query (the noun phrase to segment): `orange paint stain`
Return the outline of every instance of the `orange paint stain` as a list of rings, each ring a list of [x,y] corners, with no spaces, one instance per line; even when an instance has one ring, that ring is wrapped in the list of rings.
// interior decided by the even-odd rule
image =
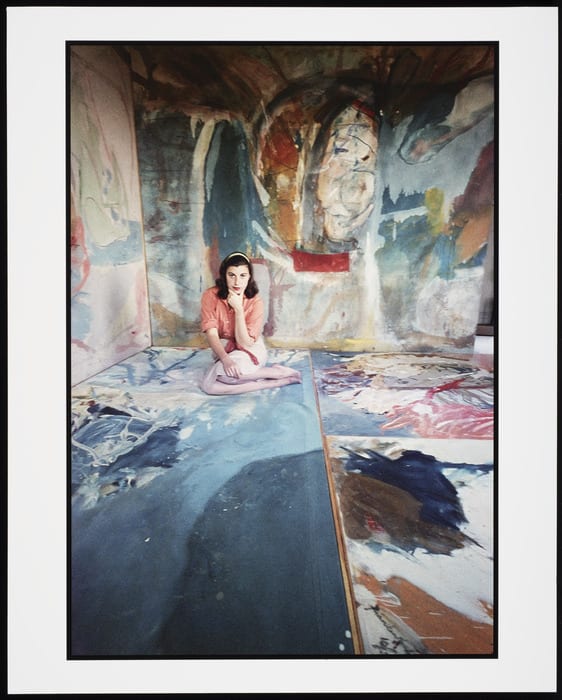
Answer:
[[[494,648],[493,625],[473,620],[443,604],[407,580],[399,578],[391,578],[383,585],[372,576],[362,573],[355,577],[357,583],[365,587],[378,598],[380,607],[399,618],[416,633],[430,654],[487,655],[493,654]],[[389,605],[384,602],[384,593],[393,593],[400,601],[400,606]],[[491,616],[493,612],[493,607],[481,601],[482,608]]]
[[[456,263],[462,263],[472,258],[481,248],[487,242],[490,229],[492,225],[491,213],[475,217],[469,220],[464,227],[456,242]]]

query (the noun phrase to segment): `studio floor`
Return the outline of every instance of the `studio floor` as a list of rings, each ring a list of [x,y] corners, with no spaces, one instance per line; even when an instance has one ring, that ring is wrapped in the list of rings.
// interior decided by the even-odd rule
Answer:
[[[237,396],[208,396],[199,389],[199,380],[211,357],[208,349],[151,347],[74,387],[71,392],[69,626],[70,658],[337,657],[395,655],[493,656],[494,651],[494,372],[491,339],[483,339],[473,354],[367,353],[270,350],[270,362],[281,362],[301,370],[303,383]]]

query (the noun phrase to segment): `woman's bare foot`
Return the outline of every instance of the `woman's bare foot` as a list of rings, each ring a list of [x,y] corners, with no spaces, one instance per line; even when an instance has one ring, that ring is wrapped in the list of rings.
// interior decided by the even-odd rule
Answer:
[[[289,378],[293,380],[292,383],[302,383],[302,377],[301,372],[295,369],[279,364],[275,364],[271,366],[279,372],[279,376],[283,378]]]

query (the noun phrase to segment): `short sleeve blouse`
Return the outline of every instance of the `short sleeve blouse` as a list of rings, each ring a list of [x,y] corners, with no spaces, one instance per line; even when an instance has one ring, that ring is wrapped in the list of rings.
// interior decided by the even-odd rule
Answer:
[[[226,339],[235,339],[235,318],[234,311],[229,305],[226,299],[221,299],[217,294],[219,288],[213,287],[208,289],[203,293],[201,301],[201,328],[204,333],[211,328],[216,328],[220,337]],[[262,332],[264,320],[264,314],[263,301],[259,293],[250,299],[244,296],[243,301],[244,316],[249,335],[254,341],[258,339]]]

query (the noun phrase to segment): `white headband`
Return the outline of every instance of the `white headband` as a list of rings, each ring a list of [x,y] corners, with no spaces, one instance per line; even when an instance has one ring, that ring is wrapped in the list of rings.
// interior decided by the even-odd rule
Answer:
[[[225,263],[231,258],[237,256],[239,256],[243,258],[249,263],[250,263],[250,261],[248,257],[244,254],[240,252],[234,252],[230,254],[225,258]]]

